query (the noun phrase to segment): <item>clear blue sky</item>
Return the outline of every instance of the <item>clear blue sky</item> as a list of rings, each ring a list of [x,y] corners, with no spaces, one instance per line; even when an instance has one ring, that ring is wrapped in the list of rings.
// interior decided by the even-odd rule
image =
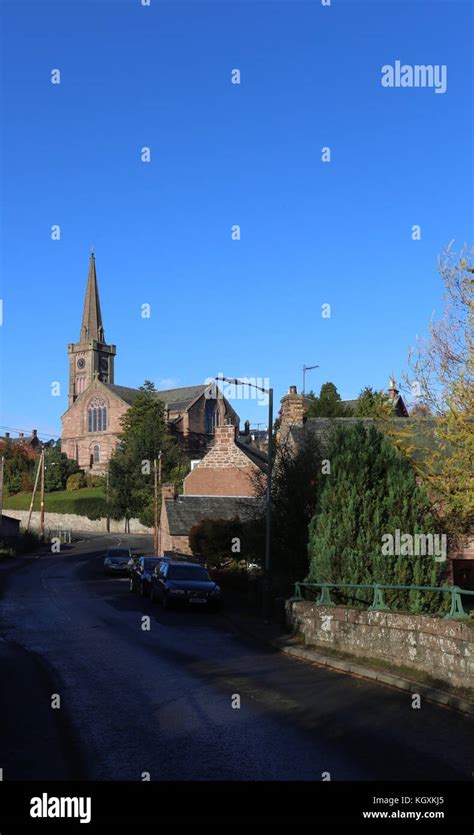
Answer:
[[[417,333],[424,332],[434,309],[441,309],[441,283],[436,267],[438,254],[452,238],[456,248],[473,243],[472,112],[472,2],[355,2],[257,2],[253,0],[201,2],[118,0],[4,2],[2,6],[2,294],[2,425],[60,435],[60,417],[67,404],[68,343],[78,340],[90,249],[94,244],[106,339],[117,345],[116,383],[137,387],[147,377],[160,386],[197,384],[218,373],[270,379],[277,402],[292,383],[300,387],[302,363],[322,366],[308,376],[308,386],[318,390],[323,381],[333,380],[344,398],[355,397],[363,386],[386,387],[391,370],[399,377]],[[381,87],[381,67],[398,59],[403,63],[447,65],[448,90]],[[243,420],[265,424],[267,411],[252,400],[233,403]],[[151,164],[140,162],[141,147],[151,146]],[[321,147],[331,146],[332,163],[321,163]],[[231,241],[231,225],[241,224],[241,241]],[[241,69],[241,86],[229,83],[233,68]],[[61,69],[61,85],[49,83],[53,68]],[[51,382],[61,382],[62,397],[51,397]],[[61,226],[61,241],[51,241],[51,225]],[[150,320],[140,318],[143,303],[153,306]],[[413,224],[421,224],[421,241],[410,238]],[[320,317],[323,303],[332,305],[331,319]]]

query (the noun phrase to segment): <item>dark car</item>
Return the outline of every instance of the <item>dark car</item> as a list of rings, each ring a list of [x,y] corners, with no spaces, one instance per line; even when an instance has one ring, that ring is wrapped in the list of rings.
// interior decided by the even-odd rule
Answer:
[[[130,591],[138,591],[141,597],[149,594],[151,577],[156,566],[161,562],[163,558],[151,555],[144,555],[139,557],[136,563],[130,567]]]
[[[128,564],[132,554],[128,548],[112,547],[107,550],[104,561],[104,572],[107,574],[124,574],[128,572]]]
[[[197,607],[206,605],[211,606],[216,610],[220,608],[222,603],[222,595],[220,587],[212,580],[204,567],[195,563],[171,561],[162,563],[154,572],[151,579],[150,597],[151,601],[159,600],[165,609],[174,603],[185,603]]]

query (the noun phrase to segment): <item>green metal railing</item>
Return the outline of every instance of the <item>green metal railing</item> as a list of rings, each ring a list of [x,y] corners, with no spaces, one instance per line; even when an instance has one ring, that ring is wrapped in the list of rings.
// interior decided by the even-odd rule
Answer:
[[[439,592],[451,595],[451,604],[449,612],[445,615],[443,619],[456,620],[465,620],[469,618],[464,610],[461,595],[467,595],[474,596],[474,590],[464,590],[457,586],[431,587],[433,586],[409,585],[362,584],[339,583],[306,583],[296,582],[295,587],[295,599],[305,599],[304,590],[319,590],[318,605],[333,606],[338,605],[331,600],[330,589],[368,589],[373,591],[372,605],[368,607],[368,611],[398,611],[392,609],[386,604],[383,594],[384,590],[420,591]]]

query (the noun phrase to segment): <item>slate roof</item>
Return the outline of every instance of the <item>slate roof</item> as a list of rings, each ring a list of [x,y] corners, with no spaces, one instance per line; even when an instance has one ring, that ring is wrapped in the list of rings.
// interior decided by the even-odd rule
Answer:
[[[436,418],[416,418],[394,417],[388,420],[388,429],[396,432],[399,436],[411,450],[410,454],[414,461],[420,462],[432,453],[437,445]],[[321,444],[323,451],[327,449],[331,433],[336,426],[350,426],[357,423],[361,423],[367,428],[375,422],[373,418],[360,418],[350,417],[348,418],[308,418],[302,427],[291,427],[290,432],[292,437],[296,444],[302,443],[306,432],[315,435]],[[383,423],[376,423],[379,429],[384,430]]]
[[[195,399],[201,395],[208,387],[206,384],[157,391],[155,394],[156,398],[170,407],[172,411],[183,411],[187,409]],[[132,388],[105,383],[103,385],[130,405],[132,405],[137,396],[142,393],[140,389]]]
[[[170,533],[172,536],[183,535],[188,535],[191,528],[204,518],[219,519],[231,519],[237,516],[242,520],[251,518],[256,514],[261,500],[257,498],[247,497],[205,496],[188,496],[182,495],[174,499],[166,499],[165,501]]]
[[[243,436],[236,438],[235,443],[238,448],[255,464],[263,471],[267,473],[268,456],[263,452],[250,440],[243,440]]]

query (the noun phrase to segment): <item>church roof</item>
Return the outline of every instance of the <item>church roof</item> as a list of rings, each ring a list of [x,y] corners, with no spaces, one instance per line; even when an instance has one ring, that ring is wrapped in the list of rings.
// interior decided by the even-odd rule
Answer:
[[[169,406],[172,411],[184,411],[201,395],[205,392],[209,386],[202,384],[200,385],[164,390],[155,391],[156,398]],[[130,405],[132,405],[137,396],[142,393],[142,390],[133,388],[105,383],[103,383],[104,386]]]
[[[100,343],[105,343],[105,338],[100,305],[94,254],[91,252],[88,277],[80,337],[80,342],[87,342],[94,340]]]

